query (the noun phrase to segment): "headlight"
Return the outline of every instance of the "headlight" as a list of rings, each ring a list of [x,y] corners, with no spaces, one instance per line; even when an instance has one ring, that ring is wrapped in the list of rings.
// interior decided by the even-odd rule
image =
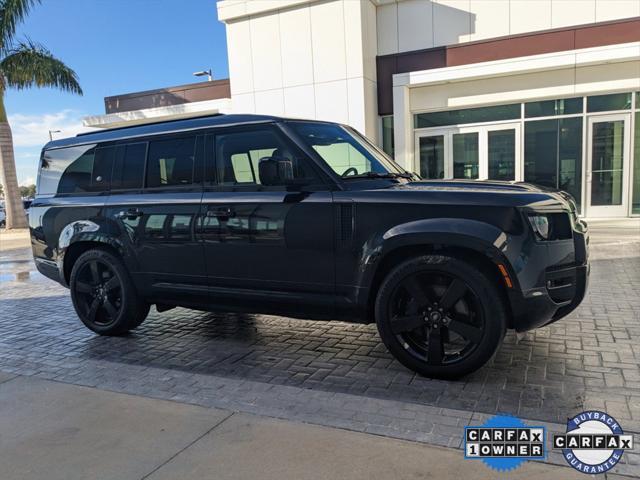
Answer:
[[[550,228],[549,218],[545,215],[534,214],[528,216],[529,221],[536,235],[540,239],[545,240],[549,240]]]

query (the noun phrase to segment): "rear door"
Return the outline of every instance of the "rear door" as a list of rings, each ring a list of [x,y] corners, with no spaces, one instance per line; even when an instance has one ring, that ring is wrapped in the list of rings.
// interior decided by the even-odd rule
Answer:
[[[334,287],[332,192],[323,182],[312,164],[275,126],[267,125],[224,130],[209,139],[208,146],[214,154],[216,169],[209,169],[209,185],[205,187],[202,206],[204,247],[207,269],[213,293],[213,302],[247,302],[277,304],[278,308],[304,300],[309,305],[332,306]],[[259,164],[270,156],[292,161],[294,176],[300,184],[294,187],[285,185],[264,185],[259,175]]]
[[[116,146],[111,194],[108,200],[108,214],[120,232],[120,236],[128,245],[127,251],[132,252],[129,262],[137,284],[144,292],[168,301],[173,298],[183,300],[193,296],[205,296],[207,280],[202,245],[196,235],[202,192],[204,137],[193,134],[179,134],[148,139]]]

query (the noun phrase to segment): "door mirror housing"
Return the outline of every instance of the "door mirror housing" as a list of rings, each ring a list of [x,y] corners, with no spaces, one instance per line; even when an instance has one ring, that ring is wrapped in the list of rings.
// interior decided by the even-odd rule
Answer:
[[[294,179],[293,170],[293,163],[292,161],[282,157],[265,157],[260,159],[259,164],[259,175],[261,184],[267,186],[292,185],[296,183]]]

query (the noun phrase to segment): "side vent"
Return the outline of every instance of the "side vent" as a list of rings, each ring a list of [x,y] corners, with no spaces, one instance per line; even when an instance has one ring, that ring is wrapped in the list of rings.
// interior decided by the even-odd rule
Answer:
[[[353,202],[347,202],[343,203],[337,203],[337,219],[336,223],[337,227],[337,249],[347,249],[351,247],[354,239],[355,219],[355,207]]]

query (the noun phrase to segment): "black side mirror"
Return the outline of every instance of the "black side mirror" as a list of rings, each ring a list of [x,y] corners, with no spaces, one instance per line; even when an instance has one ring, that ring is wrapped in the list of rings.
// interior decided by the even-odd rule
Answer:
[[[259,175],[261,184],[267,186],[289,185],[294,183],[293,164],[290,160],[280,157],[265,157],[259,160]]]

